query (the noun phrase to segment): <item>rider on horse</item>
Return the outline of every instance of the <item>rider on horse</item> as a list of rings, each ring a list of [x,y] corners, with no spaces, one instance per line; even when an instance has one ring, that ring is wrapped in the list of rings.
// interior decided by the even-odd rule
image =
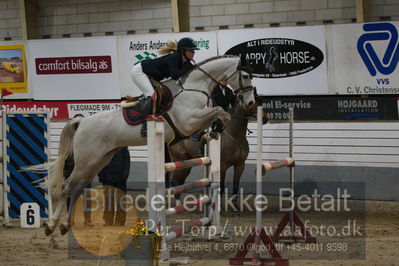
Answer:
[[[233,92],[231,88],[227,86],[227,81],[223,80],[222,80],[213,90],[211,95],[213,106],[219,106],[223,108],[226,112],[232,112],[234,106],[236,101],[236,97]]]
[[[160,81],[166,78],[171,78],[176,80],[193,68],[193,64],[192,62],[195,52],[194,50],[199,50],[192,38],[185,37],[178,41],[178,43],[172,42],[168,42],[165,47],[159,50],[159,53],[164,56],[149,60],[144,60],[132,68],[131,73],[132,79],[136,86],[143,92],[144,96],[139,100],[145,117],[151,113],[151,97],[154,91],[150,78],[157,81]],[[144,138],[147,133],[147,125],[145,120],[141,130],[141,134]]]

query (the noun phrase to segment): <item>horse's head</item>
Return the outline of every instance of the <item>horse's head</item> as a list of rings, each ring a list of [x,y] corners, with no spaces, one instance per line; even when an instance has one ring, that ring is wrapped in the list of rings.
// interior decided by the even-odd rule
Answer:
[[[250,69],[245,67],[241,67],[239,63],[236,70],[225,79],[233,89],[238,101],[242,108],[251,108],[256,105],[254,92],[255,88],[252,84],[252,73]]]
[[[211,93],[215,86],[222,81],[226,81],[233,89],[240,105],[244,108],[248,108],[255,104],[254,92],[254,88],[252,84],[252,74],[250,69],[242,66],[239,56],[226,55],[208,58],[196,65],[193,69],[180,79],[180,83],[184,91],[184,87],[194,86],[198,87],[200,82],[205,82],[206,86],[203,86]],[[192,91],[197,89],[190,88]]]

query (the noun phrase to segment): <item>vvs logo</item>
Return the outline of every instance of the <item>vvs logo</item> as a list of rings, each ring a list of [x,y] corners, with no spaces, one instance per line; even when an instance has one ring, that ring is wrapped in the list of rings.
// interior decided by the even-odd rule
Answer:
[[[390,23],[376,23],[372,24],[364,24],[363,28],[365,32],[359,39],[357,45],[357,49],[369,72],[372,76],[376,76],[377,72],[384,75],[388,75],[394,72],[399,61],[398,34],[396,27]],[[378,56],[372,44],[378,41],[388,41],[388,44],[381,60]],[[376,80],[378,84],[389,84],[389,78],[380,78]]]

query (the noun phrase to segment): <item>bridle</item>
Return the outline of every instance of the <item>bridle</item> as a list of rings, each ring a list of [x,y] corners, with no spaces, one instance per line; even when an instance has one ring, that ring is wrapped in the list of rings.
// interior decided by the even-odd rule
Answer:
[[[194,66],[192,71],[197,70],[201,71],[203,73],[213,81],[215,85],[220,84],[220,81],[224,80],[226,81],[230,79],[239,71],[239,88],[233,91],[236,96],[240,91],[246,92],[255,90],[255,87],[251,85],[245,87],[243,84],[241,71],[247,72],[252,80],[252,74],[250,69],[246,69],[239,64],[236,70],[229,76],[225,79],[218,81],[203,69],[199,66]],[[172,143],[176,143],[178,141],[182,139],[188,138],[188,136],[183,135],[178,129],[175,125],[167,112],[164,115],[164,117],[175,133],[178,137],[173,140]],[[192,91],[202,93],[207,96],[207,106],[211,101],[211,96],[205,91],[193,89],[188,89],[184,88],[183,84],[180,78],[177,81],[181,89],[173,97],[173,99],[177,98],[182,92],[187,91]],[[237,98],[241,101],[243,100],[243,96],[239,95]]]
[[[199,66],[194,66],[194,70],[199,70],[209,78],[215,83],[215,85],[219,84],[222,80],[227,81],[233,77],[238,71],[239,73],[239,88],[234,90],[233,91],[235,95],[238,95],[241,91],[246,92],[250,91],[255,90],[255,87],[251,85],[245,86],[243,84],[241,71],[245,71],[249,75],[252,80],[252,74],[249,68],[243,67],[239,64],[234,72],[229,76],[225,79],[223,79],[219,81],[218,81],[203,69]],[[209,103],[211,99],[210,95],[205,91],[201,90],[191,89],[185,89],[180,79],[178,79],[179,84],[181,88],[181,89],[177,94],[172,97],[175,98],[179,95],[184,91],[193,91],[202,93],[206,95],[208,100],[207,102]],[[242,94],[238,97],[241,101],[243,99]]]
[[[239,73],[239,88],[234,90],[233,90],[236,95],[241,91],[245,91],[243,92],[254,90],[254,86],[250,85],[246,86],[243,86],[242,78],[242,74],[241,71],[247,72],[252,80],[252,74],[249,68],[242,67],[239,65],[235,71],[229,76],[225,79],[223,79],[223,80],[227,81],[233,77],[238,71]],[[219,84],[221,80],[219,82],[208,73],[206,71],[199,67],[196,68],[199,70],[212,80],[216,85]]]

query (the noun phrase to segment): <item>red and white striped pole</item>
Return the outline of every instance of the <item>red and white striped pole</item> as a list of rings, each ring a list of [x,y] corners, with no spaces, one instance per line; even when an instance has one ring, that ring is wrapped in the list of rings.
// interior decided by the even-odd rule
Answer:
[[[199,227],[204,226],[210,223],[210,219],[208,217],[204,217],[197,220],[183,227],[181,227],[171,232],[166,235],[166,240],[169,241],[177,238],[184,235],[186,233],[190,231],[195,227]]]
[[[209,185],[210,181],[208,178],[204,178],[195,181],[191,183],[188,183],[174,187],[173,187],[166,189],[166,194],[169,195],[175,195],[180,194],[183,192],[192,190],[196,188],[200,188]]]
[[[175,206],[166,210],[166,215],[172,215],[184,212],[185,211],[187,211],[189,205],[195,206],[199,206],[203,205],[208,204],[212,201],[211,200],[206,194],[205,196],[201,197],[190,202],[185,202],[184,204]]]
[[[207,165],[211,164],[211,159],[208,157],[200,157],[202,158],[198,158],[176,162],[165,163],[165,171],[170,172],[171,172],[184,169],[191,168],[195,166]]]
[[[294,161],[291,157],[283,159],[277,161],[269,162],[262,163],[262,172],[263,176],[267,171],[269,171],[283,167],[287,167],[293,164],[294,162]]]

